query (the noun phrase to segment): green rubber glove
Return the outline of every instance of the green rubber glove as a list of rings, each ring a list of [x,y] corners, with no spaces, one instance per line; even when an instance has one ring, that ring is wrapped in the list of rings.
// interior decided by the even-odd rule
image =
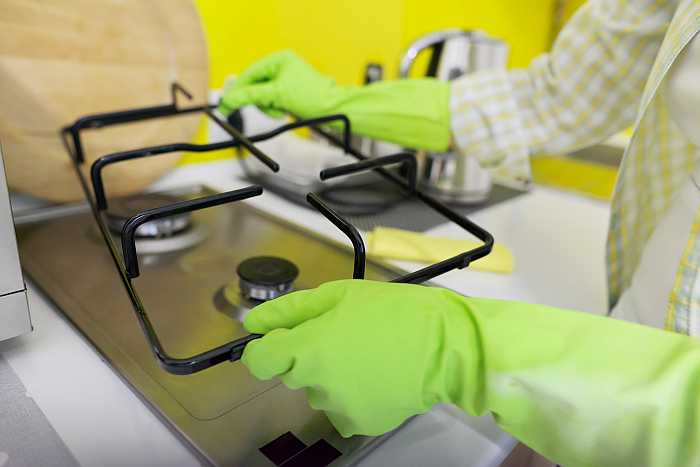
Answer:
[[[242,359],[254,375],[265,380],[277,376],[292,389],[305,388],[311,406],[324,411],[342,435],[362,434],[379,435],[397,426],[409,416],[425,412],[438,402],[453,403],[475,416],[490,412],[502,428],[542,454],[565,466],[700,466],[700,343],[690,338],[607,318],[527,304],[465,297],[444,289],[412,285],[347,280],[324,284],[317,289],[293,293],[254,308],[243,323],[248,331],[267,335],[248,344]]]
[[[414,148],[442,151],[447,149],[450,140],[449,83],[433,79],[404,80],[380,82],[366,86],[337,86],[334,80],[319,73],[291,52],[283,51],[273,54],[250,66],[224,91],[219,108],[225,115],[242,106],[253,104],[272,116],[280,116],[287,112],[303,118],[310,118],[339,113],[347,115],[351,122],[353,133]]]

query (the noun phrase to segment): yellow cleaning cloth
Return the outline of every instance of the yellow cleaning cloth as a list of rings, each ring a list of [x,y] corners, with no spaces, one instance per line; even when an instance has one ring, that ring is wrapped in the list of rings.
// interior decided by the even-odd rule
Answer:
[[[369,256],[374,257],[430,263],[438,262],[475,248],[482,244],[476,240],[460,240],[431,236],[419,233],[398,229],[382,227],[377,227],[368,234],[367,248]],[[468,267],[479,270],[502,273],[511,273],[514,268],[514,261],[511,252],[503,245],[495,244],[491,254],[474,262]]]

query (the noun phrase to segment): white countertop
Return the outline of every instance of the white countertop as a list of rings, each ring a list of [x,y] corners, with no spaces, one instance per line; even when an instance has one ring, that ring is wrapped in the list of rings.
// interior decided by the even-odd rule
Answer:
[[[200,465],[197,460],[130,390],[68,322],[29,283],[31,312],[35,328],[33,333],[0,344],[0,353],[9,363],[60,436],[82,466],[185,466]],[[606,309],[604,260],[604,248],[609,210],[606,204],[544,188],[535,188],[532,192],[477,213],[470,218],[490,231],[498,241],[511,249],[516,261],[515,271],[508,275],[464,270],[451,272],[432,281],[464,294],[526,301],[602,314]],[[496,429],[489,419],[470,419],[463,434],[444,424],[444,418],[429,414],[409,424],[402,435],[408,442],[416,444],[415,428],[421,424],[435,430],[448,447],[451,443],[470,453],[464,464],[478,466],[497,465],[514,441]],[[159,182],[160,187],[200,183],[222,190],[242,187],[235,160],[179,168]],[[255,205],[342,241],[347,241],[330,223],[315,212],[293,204],[270,194],[250,200]],[[394,445],[400,446],[403,438],[396,437],[385,443],[397,465],[408,465]],[[464,236],[457,226],[445,224],[428,231],[443,236]],[[445,417],[459,419],[464,417],[448,408],[442,412]],[[371,465],[388,465],[379,454]],[[419,265],[400,263],[407,269],[417,269]]]

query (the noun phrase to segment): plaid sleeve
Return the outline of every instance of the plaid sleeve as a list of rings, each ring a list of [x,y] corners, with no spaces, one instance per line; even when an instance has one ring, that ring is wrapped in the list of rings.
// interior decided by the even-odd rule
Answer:
[[[633,123],[646,80],[678,2],[666,0],[591,0],[582,6],[556,39],[551,52],[535,59],[528,68],[510,71],[484,71],[466,76],[453,82],[451,101],[453,139],[461,153],[479,158],[483,165],[494,167],[498,176],[525,181],[529,178],[529,154],[540,151],[551,152],[569,151],[598,142]]]

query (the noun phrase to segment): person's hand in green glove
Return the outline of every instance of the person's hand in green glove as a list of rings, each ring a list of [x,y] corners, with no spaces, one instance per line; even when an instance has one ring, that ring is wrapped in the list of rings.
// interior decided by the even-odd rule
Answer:
[[[254,375],[263,379],[278,377],[290,388],[305,388],[311,407],[324,410],[342,435],[378,435],[398,426],[407,417],[427,411],[437,402],[453,403],[475,416],[491,412],[500,426],[543,455],[566,466],[700,466],[700,344],[690,338],[611,319],[528,304],[462,297],[448,290],[414,285],[348,280],[324,284],[316,289],[293,293],[254,308],[243,323],[248,331],[266,335],[247,345],[242,360]]]
[[[434,150],[446,150],[450,141],[449,83],[433,79],[403,80],[380,82],[366,86],[337,86],[334,80],[319,73],[308,64],[289,51],[281,51],[273,54],[252,65],[225,89],[218,109],[225,114],[246,105],[253,104],[272,116],[280,116],[287,112],[305,119],[341,113],[349,117],[354,133],[414,148]]]

